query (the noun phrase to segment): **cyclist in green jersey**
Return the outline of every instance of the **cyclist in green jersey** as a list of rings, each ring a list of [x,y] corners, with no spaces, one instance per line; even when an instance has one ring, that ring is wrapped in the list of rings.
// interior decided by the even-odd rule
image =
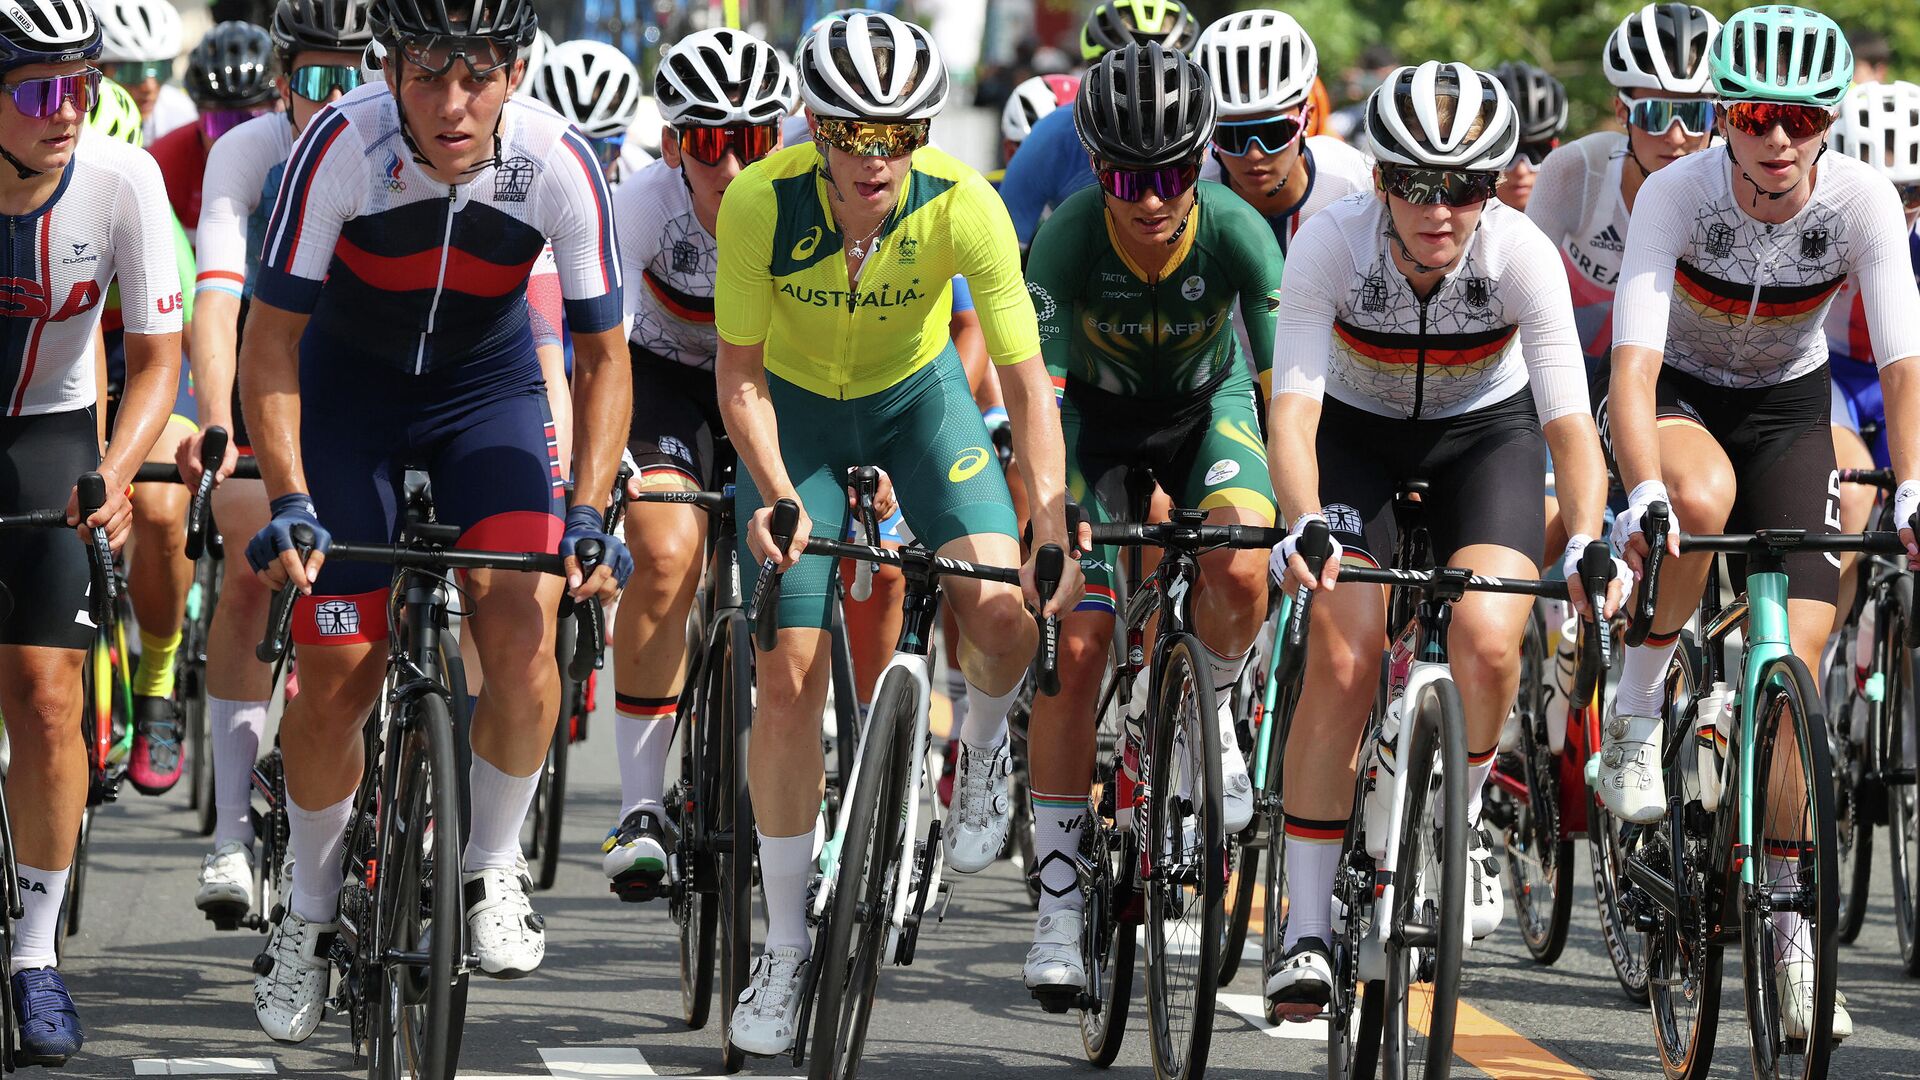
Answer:
[[[1283,260],[1277,241],[1258,212],[1220,184],[1198,181],[1200,162],[1215,128],[1215,99],[1202,67],[1178,52],[1152,43],[1127,46],[1103,57],[1084,79],[1073,117],[1100,184],[1069,197],[1039,232],[1026,272],[1040,322],[1043,356],[1061,396],[1070,495],[1098,522],[1127,515],[1126,479],[1133,467],[1148,467],[1178,506],[1208,509],[1212,524],[1272,525],[1275,511],[1253,382],[1232,325],[1236,307],[1240,310],[1263,384],[1271,368],[1275,309]],[[1113,552],[1109,549],[1082,558],[1087,594],[1063,623],[1060,696],[1036,699],[1030,729],[1035,857],[1042,885],[1035,939],[1025,967],[1025,984],[1039,996],[1073,996],[1085,987],[1076,863],[1094,764],[1093,712],[1114,627]],[[1266,553],[1223,550],[1204,555],[1195,622],[1218,688],[1236,681],[1266,608]],[[1252,817],[1251,786],[1239,749],[1229,736],[1221,750],[1226,828],[1237,832]]]

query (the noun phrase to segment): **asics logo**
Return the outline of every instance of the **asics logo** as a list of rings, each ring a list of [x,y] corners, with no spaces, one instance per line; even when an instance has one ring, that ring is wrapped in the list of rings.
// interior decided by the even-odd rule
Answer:
[[[989,459],[988,451],[981,447],[971,447],[962,451],[949,469],[948,478],[951,483],[960,483],[970,479],[982,471]]]
[[[823,236],[823,229],[817,225],[808,230],[808,234],[794,244],[790,252],[791,258],[797,261],[802,261],[811,257],[814,253]]]

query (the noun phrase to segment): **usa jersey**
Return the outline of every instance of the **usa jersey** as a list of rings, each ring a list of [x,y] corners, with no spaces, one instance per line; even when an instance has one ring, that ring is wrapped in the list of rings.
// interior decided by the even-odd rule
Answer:
[[[394,100],[384,83],[365,84],[316,115],[293,149],[263,247],[254,299],[288,311],[312,315],[307,334],[414,374],[448,367],[519,362],[534,355],[525,298],[528,276],[548,240],[553,246],[570,331],[601,332],[622,324],[621,278],[608,191],[595,156],[584,139],[552,110],[522,97],[506,100],[499,123],[497,160],[454,186],[430,178],[415,161],[403,137]]]
[[[132,334],[155,335],[181,331],[183,299],[168,203],[159,167],[146,152],[91,131],[83,133],[52,197],[33,214],[0,217],[6,229],[0,243],[0,383],[7,389],[6,416],[67,412],[88,407],[98,402],[93,339],[109,284],[119,281],[124,329]]]

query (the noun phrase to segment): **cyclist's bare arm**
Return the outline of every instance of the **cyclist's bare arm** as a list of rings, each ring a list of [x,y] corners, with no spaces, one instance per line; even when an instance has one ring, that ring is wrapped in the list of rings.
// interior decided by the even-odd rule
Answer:
[[[1661,478],[1656,415],[1656,384],[1663,362],[1663,352],[1642,346],[1622,345],[1613,349],[1611,356],[1611,374],[1607,405],[1610,439],[1623,487],[1630,492],[1640,483]],[[1635,567],[1644,555],[1644,540],[1637,534],[1623,556]]]
[[[722,338],[718,342],[715,370],[717,395],[724,423],[742,465],[747,468],[761,494],[762,508],[747,525],[750,550],[760,559],[776,551],[767,523],[768,509],[783,498],[801,504],[780,451],[777,420],[768,394],[763,344],[737,345]],[[780,570],[789,569],[797,561],[810,534],[810,523],[803,506],[793,542],[780,555]]]
[[[100,471],[106,480],[107,498],[105,505],[88,519],[91,524],[106,526],[117,551],[131,522],[131,509],[126,493],[128,483],[152,449],[167,422],[178,383],[181,360],[181,333],[173,331],[157,334],[125,333],[124,342],[128,373],[113,431],[110,435]]]
[[[240,380],[243,413],[249,418],[249,436],[270,499],[309,490],[300,451],[301,410],[298,347],[310,317],[274,306],[256,297],[250,306],[241,362],[245,375]],[[278,566],[269,570],[269,583],[278,589],[288,577],[303,591],[326,558],[316,550],[302,566],[296,552],[284,551]]]
[[[196,316],[190,327],[191,348],[189,357],[201,431],[217,425],[232,431],[231,401],[236,375],[236,357],[238,325],[241,303],[239,298],[218,289],[203,289],[195,296]],[[183,441],[178,458],[183,478],[196,481],[199,467],[198,437]],[[237,448],[230,442],[226,460],[221,471],[222,478],[230,474],[237,459]]]
[[[1903,482],[1920,478],[1920,359],[1905,357],[1882,366],[1879,371],[1887,417],[1888,449],[1896,480]],[[1920,552],[1906,522],[1899,522],[1911,561],[1920,558]]]
[[[573,457],[574,504],[600,507],[613,487],[630,427],[633,389],[624,327],[616,325],[603,331],[572,334],[574,349],[573,401],[575,453]],[[603,565],[571,592],[579,599],[596,592],[610,601],[618,590],[611,568]],[[569,555],[569,582],[577,571]]]

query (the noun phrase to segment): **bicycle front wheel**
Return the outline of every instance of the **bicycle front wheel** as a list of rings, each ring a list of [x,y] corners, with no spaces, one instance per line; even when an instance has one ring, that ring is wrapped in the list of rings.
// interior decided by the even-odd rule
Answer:
[[[1387,1080],[1450,1076],[1459,983],[1467,932],[1466,775],[1465,721],[1457,690],[1451,680],[1437,679],[1422,687],[1406,721],[1413,725],[1403,768],[1406,793],[1395,865],[1394,901],[1387,915],[1393,921],[1386,948],[1387,977],[1384,983],[1382,1053]]]
[[[1085,1055],[1094,1066],[1107,1069],[1116,1059],[1124,1039],[1133,986],[1139,907],[1135,871],[1139,862],[1131,828],[1121,829],[1114,820],[1115,765],[1102,769],[1103,790],[1095,823],[1085,833],[1094,865],[1083,918],[1083,955],[1086,961],[1089,993],[1099,1005],[1081,1010],[1079,1018]]]
[[[1916,654],[1905,647],[1906,628],[1913,616],[1911,575],[1901,575],[1892,582],[1892,602],[1882,612],[1880,638],[1875,650],[1875,676],[1881,679],[1882,693],[1872,731],[1873,759],[1884,794],[1895,925],[1903,964],[1908,975],[1920,975],[1920,787],[1916,787],[1915,740],[1920,717],[1916,717]]]
[[[569,615],[557,620],[555,655],[559,673],[560,694],[557,719],[545,759],[539,772],[535,795],[524,830],[522,843],[535,887],[542,890],[551,889],[557,875],[562,829],[568,751],[571,739],[571,724],[578,687],[567,676],[575,646],[574,615]]]
[[[1837,968],[1839,887],[1827,725],[1819,710],[1810,673],[1797,657],[1787,656],[1771,662],[1761,674],[1761,696],[1753,729],[1756,768],[1751,807],[1758,847],[1754,886],[1743,889],[1743,966],[1754,1075],[1763,1078],[1825,1078],[1830,1055]]]
[[[1149,865],[1145,916],[1149,1021],[1155,1074],[1161,1080],[1186,1080],[1203,1075],[1209,1050],[1225,923],[1224,905],[1226,862],[1218,717],[1209,668],[1201,661],[1200,643],[1190,635],[1183,635],[1166,645],[1152,721],[1153,754],[1141,771],[1149,787],[1148,823]]]
[[[1503,755],[1496,767],[1499,772],[1520,777],[1526,787],[1524,796],[1510,794],[1496,782],[1490,786],[1487,804],[1501,826],[1519,930],[1532,958],[1546,966],[1556,962],[1564,948],[1570,922],[1573,887],[1574,843],[1562,835],[1560,760],[1551,750],[1545,727],[1547,657],[1542,620],[1536,607],[1527,623],[1521,652],[1522,664],[1519,692],[1513,707],[1521,742],[1512,755]]]
[[[904,817],[917,687],[904,670],[889,670],[876,694],[859,759],[848,824],[841,848],[827,932],[828,948],[813,961],[822,964],[810,1051],[810,1080],[852,1080],[857,1074],[881,966],[885,963],[904,825]]]
[[[454,993],[465,948],[465,924],[459,879],[461,830],[451,716],[444,698],[427,692],[401,706],[409,713],[394,728],[386,750],[399,756],[384,772],[393,784],[391,800],[382,815],[375,902],[376,936],[373,1023],[369,1071],[374,1080],[452,1080],[455,1072],[463,996]]]
[[[1871,726],[1867,696],[1855,678],[1853,660],[1861,628],[1857,619],[1850,619],[1840,630],[1821,696],[1829,723],[1827,732],[1835,798],[1835,824],[1839,881],[1838,939],[1843,945],[1856,941],[1863,924],[1871,885],[1873,825],[1872,805],[1871,748],[1864,726]],[[1870,594],[1865,603],[1876,602]]]
[[[714,653],[709,673],[708,695],[705,700],[709,772],[704,783],[712,831],[708,837],[718,890],[718,924],[721,1004],[723,1012],[723,1034],[730,1029],[732,1012],[750,977],[754,871],[757,842],[747,767],[752,710],[754,652],[746,618],[736,612],[725,624],[725,648]],[[744,1063],[744,1053],[723,1037],[723,1066],[726,1072],[737,1071]]]

